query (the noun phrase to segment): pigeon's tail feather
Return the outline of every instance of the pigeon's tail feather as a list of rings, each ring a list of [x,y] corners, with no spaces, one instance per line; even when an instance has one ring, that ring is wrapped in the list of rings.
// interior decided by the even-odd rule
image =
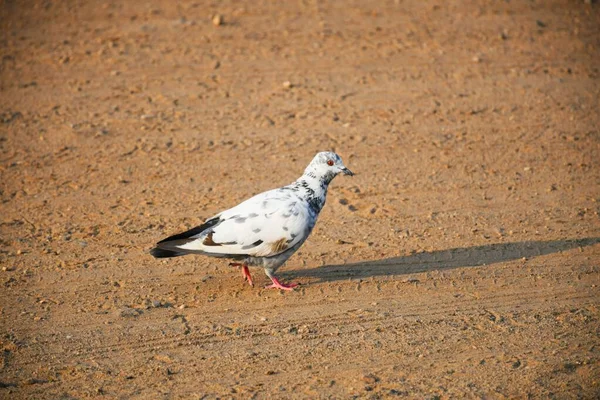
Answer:
[[[197,251],[183,249],[178,247],[188,242],[195,240],[195,237],[200,235],[205,231],[217,225],[221,220],[217,217],[207,221],[201,225],[179,234],[168,237],[158,242],[155,248],[154,247],[149,253],[156,258],[165,258],[182,256],[187,254],[202,253]]]
[[[200,234],[206,230],[215,226],[221,221],[219,217],[217,217],[207,221],[203,224],[182,233],[171,236],[164,239],[158,242],[158,244],[179,240],[189,239],[194,236]]]
[[[181,256],[187,254],[185,251],[180,252],[161,248],[157,247],[156,247],[151,250],[150,249],[150,254],[156,258],[165,258]]]
[[[244,259],[247,255],[231,254],[227,254],[209,253],[199,250],[188,250],[175,247],[175,244],[171,242],[163,243],[158,245],[154,248],[150,250],[150,254],[156,258],[166,258],[183,256],[189,254],[198,254],[221,258],[229,258],[239,260]]]

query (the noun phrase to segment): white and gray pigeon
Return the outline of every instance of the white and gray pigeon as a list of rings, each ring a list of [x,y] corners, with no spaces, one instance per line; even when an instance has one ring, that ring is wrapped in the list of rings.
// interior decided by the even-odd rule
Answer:
[[[325,203],[328,186],[337,174],[354,175],[343,163],[339,155],[333,152],[319,152],[307,167],[301,177],[289,185],[261,193],[228,210],[222,212],[206,220],[202,225],[160,241],[150,252],[156,258],[176,257],[191,254],[197,254],[231,259],[238,262],[230,264],[241,267],[243,275],[250,285],[254,285],[247,266],[262,267],[273,283],[265,288],[292,290],[297,284],[286,285],[280,282],[274,274],[298,249],[305,241],[310,234]]]

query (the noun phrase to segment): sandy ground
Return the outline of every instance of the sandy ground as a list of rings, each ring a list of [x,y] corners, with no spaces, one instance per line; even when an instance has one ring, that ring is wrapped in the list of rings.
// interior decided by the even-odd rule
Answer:
[[[384,1],[196,2],[10,1],[0,1],[1,50],[0,133],[0,346],[0,398],[62,399],[291,398],[597,398],[600,391],[600,99],[600,4],[582,1]],[[312,236],[280,272],[283,279],[303,284],[291,293],[261,289],[268,279],[257,269],[253,289],[225,261],[198,257],[156,260],[147,253],[157,240],[192,226],[258,192],[294,181],[317,150],[337,150],[357,176],[337,178],[330,187],[327,203]]]

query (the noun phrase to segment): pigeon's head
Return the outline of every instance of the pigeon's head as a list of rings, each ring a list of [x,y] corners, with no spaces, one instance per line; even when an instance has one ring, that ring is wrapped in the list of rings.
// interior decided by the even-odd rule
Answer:
[[[337,175],[341,173],[352,176],[355,174],[346,168],[340,156],[333,152],[319,152],[313,159],[305,171],[305,175],[320,179],[329,182]]]

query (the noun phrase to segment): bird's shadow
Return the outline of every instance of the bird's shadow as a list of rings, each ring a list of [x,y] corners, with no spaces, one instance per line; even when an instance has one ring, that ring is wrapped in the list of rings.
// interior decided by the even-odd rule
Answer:
[[[529,241],[506,243],[500,243],[471,247],[432,251],[378,260],[336,265],[326,265],[316,268],[287,271],[281,274],[287,278],[296,278],[303,277],[316,278],[323,282],[328,282],[352,279],[364,279],[369,277],[402,275],[433,271],[439,271],[464,267],[476,267],[525,258],[530,258],[560,252],[574,248],[590,246],[600,242],[600,237],[578,239],[550,241]]]

